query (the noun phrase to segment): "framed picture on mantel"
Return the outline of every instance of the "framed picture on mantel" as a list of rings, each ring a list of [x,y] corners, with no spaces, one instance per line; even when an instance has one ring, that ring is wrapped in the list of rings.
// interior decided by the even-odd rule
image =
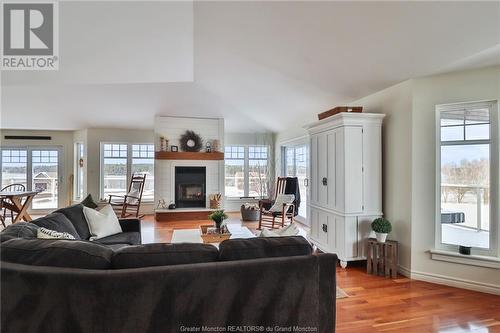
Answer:
[[[172,145],[171,148],[171,152],[178,152],[178,146]]]

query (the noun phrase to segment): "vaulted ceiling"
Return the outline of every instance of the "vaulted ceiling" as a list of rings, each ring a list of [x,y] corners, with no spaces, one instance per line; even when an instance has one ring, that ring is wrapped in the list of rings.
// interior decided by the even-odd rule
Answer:
[[[74,129],[90,127],[153,128],[154,115],[169,115],[225,117],[227,132],[280,131],[300,121],[312,120],[316,114],[333,106],[349,102],[410,78],[446,71],[500,63],[500,2],[267,2],[263,1],[213,2],[208,1],[192,2],[133,1],[91,2],[68,1],[59,3],[59,32],[60,62],[59,71],[29,72],[2,72],[1,128],[44,129]]]

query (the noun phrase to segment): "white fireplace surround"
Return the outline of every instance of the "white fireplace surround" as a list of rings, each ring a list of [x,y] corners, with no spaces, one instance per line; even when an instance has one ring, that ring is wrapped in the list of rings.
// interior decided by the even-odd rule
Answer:
[[[155,206],[161,198],[165,200],[166,204],[175,203],[175,167],[202,166],[206,168],[206,208],[209,208],[209,194],[221,193],[224,198],[224,161],[210,160],[155,160]],[[192,130],[199,134],[204,141],[217,139],[220,143],[220,149],[222,152],[224,139],[224,119],[175,117],[167,116],[156,117],[155,126],[155,147],[158,152],[160,149],[159,137],[163,136],[169,140],[169,145],[179,145],[178,137],[187,130]]]

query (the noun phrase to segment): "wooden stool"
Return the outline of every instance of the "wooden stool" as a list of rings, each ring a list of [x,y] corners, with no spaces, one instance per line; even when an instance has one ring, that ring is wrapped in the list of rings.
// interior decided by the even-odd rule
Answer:
[[[398,261],[398,242],[389,240],[384,243],[379,243],[375,238],[369,238],[367,246],[367,274],[380,275],[387,277],[395,278],[397,277]]]

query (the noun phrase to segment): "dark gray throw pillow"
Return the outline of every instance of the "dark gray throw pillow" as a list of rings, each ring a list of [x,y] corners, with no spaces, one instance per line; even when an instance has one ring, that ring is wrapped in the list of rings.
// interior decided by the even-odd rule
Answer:
[[[180,244],[149,244],[124,247],[116,251],[112,259],[112,267],[116,269],[135,268],[155,266],[162,266],[197,263],[210,262],[215,262],[218,258],[218,249],[212,245],[204,244],[178,243]]]
[[[90,269],[105,269],[110,268],[113,251],[105,246],[85,241],[69,240],[24,239],[20,238],[16,238],[2,243],[1,246],[0,256],[2,261],[30,265]]]
[[[33,220],[31,223],[47,229],[56,231],[61,232],[65,232],[72,235],[75,239],[79,240],[81,239],[77,231],[69,219],[61,213],[55,212],[40,218]]]
[[[94,209],[95,209],[99,206],[98,205],[94,200],[91,194],[88,194],[84,200],[82,201],[81,202],[82,205],[89,208]]]
[[[29,222],[17,222],[6,227],[0,234],[0,242],[6,241],[15,238],[37,238],[37,232],[38,226]]]
[[[56,211],[65,215],[72,224],[78,233],[81,239],[86,240],[90,239],[90,232],[85,216],[83,212],[83,204],[76,204],[71,206],[60,209]]]
[[[309,255],[312,253],[312,248],[308,241],[301,236],[292,236],[290,237],[272,237],[262,238],[240,239],[231,239],[222,242],[219,247],[219,260],[224,261],[252,259],[260,258],[294,256]]]

